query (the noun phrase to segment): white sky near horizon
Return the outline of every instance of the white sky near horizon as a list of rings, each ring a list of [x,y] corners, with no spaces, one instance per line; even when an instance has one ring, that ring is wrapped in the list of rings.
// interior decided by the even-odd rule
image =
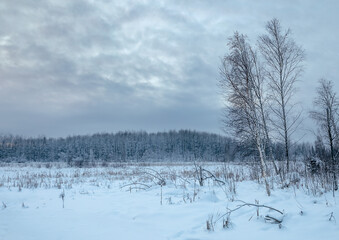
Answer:
[[[222,102],[218,86],[220,59],[227,51],[226,40],[236,31],[248,35],[251,42],[255,44],[257,36],[264,33],[265,22],[275,17],[279,19],[284,28],[291,27],[295,41],[304,48],[306,53],[305,70],[297,85],[298,91],[295,101],[299,101],[304,111],[304,121],[300,130],[295,137],[304,136],[303,141],[313,139],[310,129],[314,126],[306,113],[311,109],[317,81],[322,77],[334,81],[336,92],[339,92],[339,35],[338,28],[339,16],[337,12],[339,1],[294,0],[280,1],[259,0],[225,1],[165,1],[53,0],[12,0],[0,2],[0,133],[30,136],[64,137],[68,135],[131,130],[161,131],[175,129],[185,129],[221,133]]]

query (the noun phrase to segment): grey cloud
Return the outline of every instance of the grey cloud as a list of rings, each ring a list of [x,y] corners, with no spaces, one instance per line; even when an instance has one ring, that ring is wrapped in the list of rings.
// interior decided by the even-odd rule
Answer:
[[[64,136],[68,134],[91,133],[99,131],[136,130],[144,129],[152,131],[185,128],[210,131],[220,133],[221,102],[217,84],[220,59],[225,53],[227,38],[236,30],[247,34],[254,44],[257,36],[263,32],[265,22],[273,17],[278,17],[284,26],[291,27],[298,43],[304,46],[307,54],[306,70],[299,84],[299,101],[303,102],[304,108],[309,110],[318,78],[325,77],[337,81],[338,72],[337,39],[339,34],[335,31],[338,19],[335,9],[339,4],[335,1],[249,1],[145,1],[141,2],[127,1],[82,1],[52,0],[46,1],[18,0],[0,2],[0,105],[3,116],[0,120],[0,132],[30,135]]]

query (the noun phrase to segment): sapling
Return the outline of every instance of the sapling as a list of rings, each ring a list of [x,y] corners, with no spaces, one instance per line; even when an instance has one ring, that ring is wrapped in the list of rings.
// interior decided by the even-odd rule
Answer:
[[[336,220],[333,214],[333,212],[332,212],[328,215],[330,215],[329,220],[329,221],[333,221],[336,222]]]
[[[62,198],[63,205],[63,209],[64,207],[64,203],[65,193],[63,188],[63,191],[60,195],[61,200]]]
[[[214,227],[215,223],[213,220],[214,219],[214,215],[212,213],[210,216],[209,214],[208,220],[206,222],[206,229],[209,231],[214,231]]]
[[[171,197],[169,197],[166,199],[168,204],[171,205],[173,204]]]
[[[257,207],[257,212],[256,210],[257,216],[258,219],[259,217],[259,207]],[[255,200],[255,204],[259,205],[259,200]]]
[[[209,232],[210,231],[212,230],[211,225],[208,219],[206,222],[206,228]]]
[[[230,214],[228,214],[226,219],[223,218],[223,226],[224,230],[225,228],[229,228],[231,224],[230,218]]]
[[[25,205],[23,201],[22,203],[22,208],[27,208],[29,207]]]

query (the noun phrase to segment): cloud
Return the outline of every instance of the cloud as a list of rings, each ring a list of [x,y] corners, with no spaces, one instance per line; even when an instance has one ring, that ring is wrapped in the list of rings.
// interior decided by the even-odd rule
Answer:
[[[335,81],[339,71],[336,66],[338,47],[336,41],[339,34],[335,32],[338,17],[335,11],[338,4],[336,1],[268,1],[174,1],[83,1],[77,0],[71,1],[14,0],[0,2],[0,106],[2,110],[0,125],[0,132],[29,135],[64,136],[70,134],[92,133],[99,131],[138,130],[143,129],[153,131],[168,129],[190,128],[205,131],[220,132],[221,101],[217,84],[220,59],[226,51],[226,39],[236,30],[247,34],[254,44],[256,35],[263,33],[265,22],[273,17],[280,18],[283,25],[291,27],[297,42],[304,46],[307,54],[306,70],[299,87],[299,98],[305,105],[305,109],[310,108],[314,88],[319,77],[326,77]]]

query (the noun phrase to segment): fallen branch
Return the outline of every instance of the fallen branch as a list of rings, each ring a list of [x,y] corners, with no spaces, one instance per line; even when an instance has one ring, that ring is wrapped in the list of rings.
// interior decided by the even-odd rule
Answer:
[[[267,215],[265,217],[265,221],[266,221],[270,222],[274,224],[278,224],[282,223],[282,220],[280,220],[271,216]]]
[[[281,214],[282,215],[284,215],[285,214],[281,211],[275,208],[265,205],[259,204],[247,203],[241,200],[236,200],[243,203],[244,204],[239,205],[234,209],[228,209],[228,211],[224,214],[219,217],[215,222],[216,222],[225,217],[226,216],[230,216],[231,213],[236,211],[243,207],[247,206],[251,207],[264,208],[271,209],[269,210],[275,211]],[[274,219],[276,218],[267,215],[265,218],[267,217],[267,219],[275,220],[277,223],[281,223],[282,221],[283,220]]]
[[[153,169],[146,169],[149,170],[141,173],[143,173],[148,175],[158,180],[158,182],[155,182],[153,178],[152,181],[156,184],[161,186],[161,187],[166,185],[166,181],[164,177],[162,177],[160,173]],[[154,174],[150,172],[148,171],[150,171],[154,172]]]
[[[205,176],[205,178],[203,179],[213,178],[214,181],[222,184],[223,185],[227,184],[223,181],[219,179],[212,173],[208,170],[204,169],[201,170],[209,174],[211,176]]]
[[[226,185],[226,182],[223,181],[217,178],[213,173],[208,170],[204,168],[203,169],[201,165],[197,165],[196,163],[194,163],[195,169],[196,177],[201,187],[202,186],[203,186],[204,181],[207,179],[211,178],[220,185]]]
[[[281,214],[281,215],[285,214],[283,212],[272,207],[264,205],[257,204],[247,203],[241,200],[235,200],[240,202],[244,203],[238,207],[248,206],[252,206],[262,208],[267,208],[271,210],[275,211]]]
[[[137,182],[133,182],[133,183],[126,184],[120,187],[121,189],[125,187],[135,186],[132,188],[135,189],[137,188],[137,184],[138,185],[142,186],[147,187],[142,189],[147,189],[151,187],[152,186],[150,186],[146,184]]]

